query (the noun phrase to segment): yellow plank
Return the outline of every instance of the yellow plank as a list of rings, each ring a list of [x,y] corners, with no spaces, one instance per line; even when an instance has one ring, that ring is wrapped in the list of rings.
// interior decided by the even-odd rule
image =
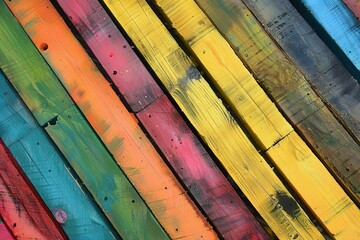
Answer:
[[[267,163],[260,155],[239,126],[203,78],[188,57],[181,49],[148,5],[144,0],[105,0],[106,4],[146,59],[175,100],[197,130],[251,202],[270,226],[279,238],[310,239],[324,239]]]
[[[360,211],[310,149],[281,114],[237,56],[228,43],[215,28],[207,17],[193,0],[158,0],[157,4],[197,57],[211,76],[210,80],[216,85],[218,89],[226,98],[234,112],[243,120],[245,126],[263,150],[267,150],[266,154],[294,188],[304,201],[326,228],[330,234],[335,236],[339,239],[352,239],[360,237]],[[347,206],[342,211],[338,211],[343,206]]]

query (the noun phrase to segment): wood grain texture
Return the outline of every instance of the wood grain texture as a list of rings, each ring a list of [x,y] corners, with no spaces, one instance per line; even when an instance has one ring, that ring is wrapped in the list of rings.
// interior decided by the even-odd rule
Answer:
[[[358,19],[360,20],[360,1],[358,0],[342,0],[349,8]]]
[[[274,105],[236,55],[226,41],[215,28],[193,0],[158,0],[157,4],[163,13],[167,16],[171,23],[201,62],[211,76],[213,81],[237,115],[241,118],[246,128],[257,141],[267,156],[294,188],[312,211],[325,226],[331,234],[337,235],[341,234],[344,240],[358,236],[355,232],[360,226],[360,211],[343,190],[306,144],[292,128]],[[345,202],[352,210],[338,212],[338,202]],[[283,136],[277,134],[287,127]],[[242,97],[241,93],[250,95]],[[307,178],[307,184],[302,180]],[[313,192],[317,193],[315,197]]]
[[[145,106],[137,115],[149,134],[154,140],[164,154],[174,170],[175,170],[201,207],[220,233],[227,239],[240,239],[246,236],[249,239],[267,239],[266,235],[260,226],[231,186],[216,166],[206,151],[201,145],[176,110],[165,95],[157,99],[146,96],[150,104]],[[141,95],[133,93],[148,93],[148,86],[152,86],[152,92],[163,94],[156,82],[149,74],[130,47],[123,48],[129,45],[101,6],[97,1],[83,1],[79,3],[63,0],[58,2],[94,54],[115,83],[118,89],[130,105],[132,111],[136,112],[141,109],[138,103],[145,101]],[[113,69],[123,69],[114,75]],[[102,47],[106,45],[106,52]],[[148,80],[145,84],[144,79]]]
[[[0,214],[0,239],[3,240],[15,240],[15,238],[12,233],[8,228],[5,223],[4,223],[2,218]]]
[[[115,1],[107,0],[106,4],[138,48],[187,117],[227,170],[237,184],[276,234],[280,237],[292,237],[322,238],[322,237],[265,161],[259,154],[232,117],[219,100],[185,53],[180,48],[145,1]],[[282,195],[294,206],[298,214],[291,216],[291,212],[286,213],[282,205]]]
[[[199,142],[176,110],[166,96],[163,96],[137,114],[140,120],[166,157],[172,166],[183,181],[214,225],[225,239],[269,239],[269,238],[251,213],[212,160],[206,151]]]
[[[231,44],[236,53],[246,62],[249,68],[254,74],[259,83],[269,93],[292,123],[304,136],[318,155],[322,158],[329,168],[340,176],[339,179],[347,184],[349,192],[353,192],[352,196],[359,203],[358,191],[360,180],[359,175],[360,149],[358,145],[336,119],[308,83],[301,71],[305,70],[305,64],[317,71],[316,66],[311,66],[305,60],[303,64],[296,63],[302,67],[300,71],[264,30],[261,25],[242,2],[224,1],[217,2],[204,0],[198,0],[197,2]],[[277,39],[285,39],[285,33],[297,30],[295,22],[286,17],[291,11],[280,11],[273,19],[274,29],[279,29],[278,25],[287,26],[290,22],[294,24],[294,28],[277,35]],[[276,11],[287,4],[278,4],[272,1],[268,1],[262,5],[262,9],[269,9]],[[299,42],[303,37],[299,36],[293,38],[292,42],[289,42],[286,50],[291,50],[295,42]],[[256,6],[252,1],[246,1],[249,5]],[[317,73],[312,76],[316,79],[321,73]],[[265,1],[257,1],[258,5]],[[312,56],[319,55],[312,52]],[[334,66],[338,70],[338,65]]]
[[[151,103],[163,94],[161,90],[133,50],[131,46],[122,35],[101,6],[98,1],[92,0],[79,1],[57,0],[59,4],[68,16],[80,34],[102,65],[131,108],[136,113]]]
[[[56,77],[49,67],[44,61],[39,61],[43,58],[38,54],[32,54],[37,49],[30,41],[19,24],[13,20],[13,17],[6,6],[5,2],[1,1],[0,6],[0,46],[2,46],[0,50],[0,66],[3,72],[7,75],[12,75],[17,78],[17,82],[21,82],[21,84],[14,84],[14,86],[19,93],[24,93],[25,102],[29,102],[28,106],[35,116],[41,126],[54,117],[54,116],[68,107],[72,104],[70,100],[65,98],[61,101],[57,100],[67,96],[61,92],[53,91],[62,85],[58,82],[50,82],[45,79]],[[53,93],[46,98],[40,99],[36,91],[43,88],[47,88]],[[31,81],[30,78],[30,74],[24,74],[20,69],[28,69],[34,77]],[[11,43],[12,47],[13,48],[5,47],[7,43]],[[15,31],[21,33],[20,35],[14,34]]]
[[[46,206],[18,164],[4,144],[2,140],[0,139],[0,206],[0,214],[14,235],[18,239],[68,239],[65,233],[52,215],[50,211]]]
[[[9,148],[13,155],[52,213],[56,216],[64,212],[66,217],[60,218],[61,225],[70,239],[87,239],[91,238],[106,239],[116,239],[120,238],[99,208],[88,193],[83,191],[83,186],[80,187],[77,176],[73,176],[73,172],[62,155],[56,150],[54,145],[43,130],[39,127],[35,120],[24,104],[6,79],[2,73],[0,73],[0,109],[2,109],[0,116],[0,137]]]
[[[170,170],[140,128],[135,119],[127,110],[88,56],[49,1],[41,0],[29,3],[25,1],[7,2],[10,8],[31,38],[36,46],[42,46],[45,42],[49,48],[41,52],[43,56],[55,72],[80,109],[109,150],[130,180],[136,188],[166,232],[173,238],[195,238],[215,239],[217,236]],[[155,232],[159,234],[158,238],[165,238],[161,230],[156,230],[151,222],[147,222]],[[137,227],[135,223],[127,226]],[[148,228],[139,226],[140,230]],[[150,240],[154,238],[147,236]],[[76,59],[81,59],[80,63]],[[28,13],[25,17],[24,12]]]
[[[329,1],[321,0],[316,1],[306,0],[296,1],[301,4],[316,20],[351,62],[355,66],[358,71],[360,71],[360,58],[358,57],[360,54],[360,44],[359,40],[360,36],[360,28],[359,21],[341,0],[333,0]]]

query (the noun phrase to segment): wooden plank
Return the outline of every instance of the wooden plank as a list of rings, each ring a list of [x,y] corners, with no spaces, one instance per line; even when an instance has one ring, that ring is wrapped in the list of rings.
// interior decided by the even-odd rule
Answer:
[[[1,201],[0,214],[11,230],[17,239],[68,239],[65,233],[52,215],[50,211],[40,197],[18,164],[4,144],[2,140],[0,139],[0,200]]]
[[[100,141],[94,142],[90,142],[94,148],[93,154],[87,158],[74,159],[72,166],[76,171],[94,197],[96,196],[97,203],[101,206],[103,210],[109,207],[114,211],[106,212],[107,216],[112,216],[109,220],[114,220],[113,224],[118,232],[123,236],[127,238],[141,239],[145,238],[154,239],[167,239],[167,236],[154,217],[149,217],[153,214],[147,213],[148,218],[144,218],[144,212],[151,212],[149,210],[129,181],[125,177],[122,172],[115,163]],[[85,136],[89,139],[97,139],[96,135],[86,123],[86,120],[75,110],[76,115],[73,116],[75,120],[84,124],[82,129],[89,130],[79,135]],[[30,90],[26,93],[33,93],[38,95],[33,98],[28,98],[24,97],[23,100],[30,101],[33,99],[46,99],[48,95],[53,93],[47,87]],[[18,52],[11,41],[4,41],[0,48],[6,48],[13,52],[11,62],[13,67],[16,68],[19,58]],[[122,197],[137,200],[137,204],[129,205],[129,202],[113,200],[109,201],[105,197],[103,191],[107,194],[111,194],[115,196],[121,195]],[[1,8],[6,10],[2,16],[7,19],[6,22],[15,22],[15,19],[5,5],[0,5]],[[13,31],[6,33],[14,39],[24,37],[24,32],[15,31],[16,27],[11,30]],[[33,74],[31,70],[21,69],[22,73],[30,77],[26,81],[39,81]],[[21,79],[9,74],[8,77],[12,84],[17,85],[22,85]],[[109,178],[106,171],[102,171],[102,167],[107,167],[113,169],[117,174]],[[94,185],[84,181],[89,179],[93,181],[99,182],[103,181],[101,187],[93,188]],[[98,164],[100,168],[96,169],[91,165],[87,164],[87,159]],[[49,124],[55,124],[59,115],[57,115]],[[59,81],[55,77],[46,79],[46,81]],[[60,88],[54,90],[59,93],[62,92],[66,93],[64,89]],[[31,55],[40,55],[35,48]],[[86,146],[78,151],[86,151]],[[95,155],[96,151],[103,154]],[[72,160],[68,155],[67,157],[68,161]],[[20,95],[27,95],[24,91]],[[58,101],[65,101],[61,97]],[[98,159],[105,160],[99,163]],[[95,178],[92,178],[92,173],[94,173]],[[72,135],[74,139],[78,135]],[[78,171],[82,167],[83,172]],[[138,223],[146,223],[144,226]],[[70,148],[75,146],[66,145]],[[46,68],[41,70],[45,72]],[[30,42],[29,38],[26,43]]]
[[[302,41],[307,35],[305,30],[299,30],[298,35],[294,34],[287,43],[286,51],[293,51],[293,55],[302,54],[297,59],[296,64],[300,66],[300,71],[276,43],[264,30],[254,16],[242,2],[226,1],[217,2],[204,0],[196,1],[208,15],[222,34],[228,39],[236,53],[246,62],[248,67],[255,75],[259,83],[272,97],[297,130],[301,132],[312,148],[324,161],[333,172],[341,176],[340,180],[347,184],[349,193],[353,193],[352,197],[359,203],[360,175],[356,173],[360,172],[360,147],[335,118],[306,80],[302,72],[306,72],[311,79],[320,79],[321,74],[327,74],[326,79],[331,78],[324,66],[335,68],[329,72],[334,72],[338,69],[336,81],[340,81],[342,75],[346,78],[349,74],[340,74],[346,72],[343,67],[339,66],[340,62],[334,66],[327,64],[319,58],[315,61],[308,57],[310,65],[306,60],[306,55],[317,57],[323,53],[312,46],[313,54],[310,50],[305,53],[299,50],[294,51],[294,44]],[[272,1],[260,0],[255,5],[252,1],[247,1],[254,12],[256,5],[259,16],[268,16],[270,22],[262,22],[263,25],[269,26],[273,24],[273,30],[282,28],[276,26],[287,26],[291,23],[294,27],[285,30],[276,32],[275,38],[284,42],[289,32],[295,32],[302,26],[300,16],[293,14],[294,10],[285,11],[283,6],[292,5],[283,1],[279,4]],[[327,86],[325,78],[318,85]],[[347,82],[355,83],[353,79],[347,78]],[[296,21],[290,20],[289,16],[295,17]],[[307,46],[303,44],[301,48],[305,50]],[[351,105],[343,101],[342,105]],[[310,38],[307,45],[311,45]],[[341,90],[338,95],[343,95]],[[275,16],[271,15],[274,11]],[[326,50],[323,45],[322,49]]]
[[[10,231],[3,221],[3,220],[0,215],[0,237],[5,240],[15,240],[15,238]]]
[[[355,67],[360,72],[360,60],[358,56],[360,55],[360,44],[359,40],[360,36],[360,32],[359,21],[341,0],[334,0],[330,1],[320,0],[316,1],[306,0],[296,1],[297,5],[298,4],[305,8],[307,12],[303,11],[301,12],[306,15],[310,14],[325,31]]]
[[[116,239],[120,238],[99,208],[88,193],[83,191],[79,186],[77,177],[73,175],[73,172],[67,164],[65,159],[58,153],[53,144],[44,131],[40,128],[10,84],[4,77],[0,72],[0,109],[2,109],[0,116],[0,137],[9,148],[15,158],[50,210],[56,217],[60,213],[65,213],[67,217],[60,220],[63,228],[70,239],[87,239],[91,238],[108,239]]]
[[[355,231],[360,228],[360,211],[343,190],[306,144],[292,128],[263,91],[251,74],[245,67],[228,44],[193,0],[158,0],[157,5],[170,21],[173,27],[180,35],[206,69],[212,78],[210,79],[224,96],[231,107],[243,122],[246,128],[254,138],[268,157],[294,188],[312,211],[325,226],[332,235],[342,235],[342,240],[356,237]],[[338,202],[346,202],[353,210],[337,212]],[[287,130],[283,135],[279,135],[283,129]],[[302,179],[307,179],[306,185]],[[247,98],[242,96],[248,94]],[[358,217],[353,218],[354,214]],[[315,197],[313,192],[317,193]]]
[[[222,163],[234,180],[279,238],[323,238],[274,173],[270,167],[257,151],[242,130],[222,104],[187,56],[180,48],[145,1],[128,0],[126,1],[105,1],[106,4],[138,48],[174,99],[205,141]],[[286,212],[282,206],[284,202],[282,196],[286,196],[285,202],[293,204],[299,214],[293,215],[292,211]]]
[[[89,1],[75,2],[64,0],[58,2],[94,54],[115,83],[117,88],[131,106],[131,110],[135,112],[142,108],[140,112],[136,114],[146,129],[148,133],[154,140],[164,154],[166,158],[188,188],[190,192],[217,229],[226,239],[240,239],[245,236],[249,238],[266,239],[266,235],[260,226],[231,186],[216,166],[206,151],[201,145],[166,96],[162,96],[157,99],[153,97],[147,97],[149,105],[143,108],[139,106],[139,102],[144,103],[144,99],[140,93],[147,94],[149,85],[152,88],[151,92],[162,93],[162,91],[148,72],[130,47],[124,48],[128,43],[107,14],[97,1]],[[123,69],[116,74],[112,74],[114,69]],[[106,45],[106,52],[102,47]]]
[[[152,212],[168,234],[173,238],[198,238],[215,239],[217,235],[189,197],[166,164],[161,158],[140,128],[133,116],[129,113],[78,42],[49,1],[42,0],[29,3],[24,1],[14,2],[6,2],[18,20],[29,34],[36,46],[42,46],[42,43],[46,43],[48,48],[41,51],[44,57],[48,62],[92,126],[148,205]],[[153,231],[161,235],[161,231]],[[27,12],[26,17],[21,13]],[[128,226],[135,227],[135,223]],[[76,59],[82,59],[81,63]],[[140,230],[145,228],[139,226]]]
[[[358,0],[343,0],[343,1],[349,8],[358,19],[360,20],[360,1]]]

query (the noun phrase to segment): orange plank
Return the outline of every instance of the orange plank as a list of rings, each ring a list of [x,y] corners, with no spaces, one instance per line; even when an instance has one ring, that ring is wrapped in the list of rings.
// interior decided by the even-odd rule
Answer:
[[[164,228],[172,238],[197,239],[215,239],[218,237],[193,203],[165,163],[158,154],[138,125],[134,117],[129,113],[113,91],[109,84],[101,74],[63,21],[61,17],[49,1],[43,0],[32,1],[16,1],[6,2],[34,43],[40,50],[43,56],[52,68],[97,133],[128,177],[130,179]]]

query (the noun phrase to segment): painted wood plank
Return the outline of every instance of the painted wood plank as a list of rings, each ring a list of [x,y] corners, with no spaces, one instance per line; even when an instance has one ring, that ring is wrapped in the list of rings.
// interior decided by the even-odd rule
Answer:
[[[323,238],[319,233],[266,162],[260,155],[208,85],[188,57],[180,48],[145,1],[105,1],[106,4],[138,48],[163,83],[174,99],[205,141],[222,163],[234,180],[279,238],[298,238]],[[292,204],[298,214],[294,215],[291,209],[287,214],[281,205],[285,202]]]
[[[244,237],[251,239],[267,239],[266,235],[259,224],[216,166],[206,151],[201,145],[165,95],[156,99],[151,97],[151,103],[136,114],[146,129],[148,133],[154,140],[164,154],[174,170],[175,170],[216,228],[227,239],[240,239]],[[149,74],[131,48],[122,46],[130,46],[105,11],[97,1],[89,1],[75,2],[64,0],[59,0],[58,2],[85,41],[116,85],[118,89],[130,105],[132,111],[136,112],[140,109],[137,102],[144,102],[142,97],[133,97],[134,93],[148,93],[147,86],[152,86],[152,92],[163,92]],[[123,69],[113,76],[114,69]],[[145,84],[142,79],[148,79]],[[103,46],[107,46],[105,52]]]
[[[104,239],[112,239],[119,238],[116,232],[90,196],[79,187],[77,177],[73,175],[71,168],[67,164],[65,159],[60,155],[44,132],[38,125],[24,104],[6,79],[2,73],[0,73],[0,107],[2,111],[0,115],[0,137],[9,148],[11,152],[52,213],[56,216],[63,212],[66,214],[66,218],[60,221],[69,238],[82,239],[88,239],[92,237]]]
[[[172,238],[198,238],[215,239],[217,236],[175,177],[156,151],[138,125],[133,115],[129,113],[83,49],[49,1],[40,0],[30,3],[22,1],[7,3],[11,10],[28,33],[36,46],[42,46],[42,43],[46,43],[48,47],[42,51],[43,56],[49,63],[81,110],[129,178],[163,227]],[[23,12],[30,13],[24,17]],[[82,59],[81,63],[76,61]]]
[[[5,240],[15,240],[15,238],[10,231],[6,225],[3,221],[2,217],[1,216],[0,214],[0,239]]]
[[[134,239],[167,239],[167,236],[152,214],[148,213],[149,218],[144,218],[144,212],[150,211],[135,190],[131,184],[116,165],[114,161],[104,147],[100,141],[95,142],[94,140],[89,147],[86,146],[78,151],[86,151],[86,149],[92,149],[94,155],[84,154],[87,158],[74,159],[72,166],[78,171],[80,178],[86,180],[90,177],[92,181],[103,183],[100,189],[93,188],[93,185],[83,181],[97,201],[100,205],[107,201],[106,206],[102,205],[102,210],[107,207],[111,207],[113,211],[106,212],[107,216],[111,216],[110,220],[114,220],[113,224],[120,233],[127,238]],[[12,64],[16,67],[16,60],[20,59],[12,41],[3,41],[4,44],[0,46],[0,48],[8,48],[12,53]],[[128,198],[138,202],[129,206],[129,202],[117,201],[121,199],[111,201],[106,199],[102,191],[115,196],[121,195],[124,198]],[[4,15],[0,16],[5,18],[7,23],[15,23],[15,18],[11,16],[10,12],[5,5],[0,5],[0,7],[3,11]],[[37,91],[32,91],[38,94],[34,99],[46,98],[50,91],[46,88],[42,88]],[[16,27],[11,29],[14,30],[6,34],[13,38],[24,38],[25,32],[16,31]],[[89,125],[83,125],[83,129],[88,129],[88,132],[81,133],[88,138],[96,139],[96,136]],[[7,75],[12,84],[22,84],[21,79],[16,78],[16,75]],[[33,73],[24,69],[20,70],[30,77],[26,80],[38,81],[37,77],[31,74]],[[107,177],[107,171],[103,171],[101,167],[113,169],[117,174],[110,177],[112,178]],[[85,124],[85,119],[76,111],[77,115],[73,116],[76,120]],[[87,164],[87,160],[98,163],[99,167],[95,169],[92,165]],[[66,93],[64,89],[60,87],[54,91],[60,92],[62,91]],[[47,79],[47,81],[58,81],[55,77]],[[35,48],[31,55],[40,54]],[[51,123],[56,125],[57,115]],[[95,158],[96,151],[103,154]],[[115,184],[114,180],[123,188],[119,188]],[[24,44],[30,45],[30,38]],[[24,97],[26,101],[30,101],[33,99]],[[72,139],[79,136],[73,134]],[[68,155],[67,157],[68,161],[72,160]],[[102,163],[98,159],[105,159]],[[146,223],[144,226],[139,223]],[[22,92],[23,96],[27,94]],[[94,178],[91,177],[94,172]],[[114,206],[110,205],[114,202]],[[57,100],[62,102],[62,99]],[[67,146],[70,148],[74,146]]]
[[[358,71],[360,70],[360,60],[358,56],[360,55],[360,30],[359,21],[341,0],[334,0],[330,1],[320,0],[316,1],[306,0],[299,1],[295,1],[297,5],[299,4],[309,12],[302,11],[303,14],[311,14],[312,16],[325,31],[351,62],[355,66]]]
[[[358,0],[343,0],[343,1],[349,8],[358,19],[360,20],[360,1]]]
[[[325,226],[332,235],[342,235],[342,240],[356,237],[355,231],[360,228],[360,211],[310,149],[297,133],[296,133],[263,91],[251,74],[237,57],[233,50],[193,0],[158,0],[157,5],[162,12],[170,21],[173,27],[182,37],[184,41],[194,53],[212,78],[210,79],[227,100],[231,107],[244,124],[247,129],[268,157],[294,188],[312,211]],[[343,201],[350,205],[352,210],[340,212],[331,210],[338,208],[337,204]],[[284,129],[284,135],[277,135]],[[302,179],[307,179],[306,185]],[[349,230],[349,224],[353,226]],[[313,192],[317,193],[315,197]]]
[[[317,79],[328,70],[329,65],[319,59],[315,61],[308,57],[309,63],[305,60],[307,54],[318,57],[322,52],[312,48],[313,54],[310,50],[304,54],[300,50],[295,51],[302,55],[295,64],[291,61],[271,37],[267,34],[251,12],[242,2],[226,1],[217,2],[204,0],[197,0],[198,4],[208,15],[222,34],[226,37],[239,57],[245,61],[261,85],[273,98],[291,122],[303,135],[310,144],[312,148],[324,161],[333,172],[342,177],[338,180],[343,181],[348,186],[348,192],[353,192],[352,196],[359,204],[359,189],[360,177],[359,173],[360,151],[359,146],[337,120],[312,89],[302,72],[307,72],[306,77]],[[284,34],[299,29],[297,22],[302,26],[299,14],[294,22],[287,15],[293,16],[294,10],[285,11],[282,7],[289,3],[277,3],[265,0],[260,0],[255,3],[251,1],[246,1],[254,10],[255,6],[262,9],[258,15],[266,16],[272,13],[277,12],[271,19],[270,23],[262,22],[263,25],[269,26],[275,22],[273,30],[282,28],[277,26],[286,26],[293,23],[293,28],[288,29],[282,33],[278,31],[274,37],[279,41],[286,38]],[[308,35],[301,29],[301,35],[294,34],[291,41],[287,43],[287,52],[294,51],[294,42],[298,43]],[[339,69],[337,82],[341,80],[342,72],[347,72],[340,68],[338,61],[331,73]],[[326,82],[322,80],[318,85],[325,86]],[[347,78],[349,82],[356,84],[353,79]],[[328,73],[326,78],[332,78]],[[307,45],[311,45],[309,39]],[[300,71],[296,66],[300,66]]]
[[[56,221],[54,217],[41,198],[5,145],[0,138],[0,173],[1,205],[0,209],[2,218],[4,219],[16,238],[21,239],[68,239],[64,231]]]

